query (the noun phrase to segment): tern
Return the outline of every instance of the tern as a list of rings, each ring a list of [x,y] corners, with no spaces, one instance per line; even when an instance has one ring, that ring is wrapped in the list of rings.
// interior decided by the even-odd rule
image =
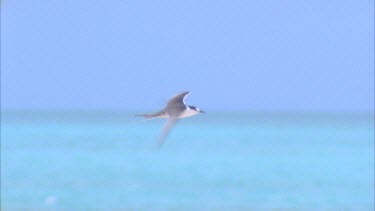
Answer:
[[[159,137],[158,142],[158,147],[162,146],[172,127],[174,126],[178,119],[180,119],[190,117],[201,113],[205,113],[205,112],[194,106],[188,105],[185,104],[185,99],[190,93],[189,91],[185,91],[171,98],[163,109],[155,113],[149,114],[139,114],[135,116],[141,116],[145,117],[146,120],[148,120],[156,118],[167,118],[168,120],[165,125]]]

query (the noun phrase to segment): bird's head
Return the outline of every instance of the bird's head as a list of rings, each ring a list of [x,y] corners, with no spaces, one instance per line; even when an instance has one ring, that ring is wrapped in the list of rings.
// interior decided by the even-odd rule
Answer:
[[[206,113],[206,112],[201,110],[198,108],[194,106],[188,106],[189,108],[199,113]]]

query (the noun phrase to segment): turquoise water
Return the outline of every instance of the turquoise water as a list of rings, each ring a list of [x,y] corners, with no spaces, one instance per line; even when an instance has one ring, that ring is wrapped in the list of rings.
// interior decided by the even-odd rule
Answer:
[[[303,210],[374,210],[374,143],[373,114],[304,113],[210,113],[183,120],[177,125],[161,150],[154,149],[155,139],[164,123],[164,120],[141,121],[126,112],[9,112],[2,112],[1,133],[1,210],[21,210],[25,208],[33,210],[109,210],[114,209],[145,210],[254,210],[282,209]]]

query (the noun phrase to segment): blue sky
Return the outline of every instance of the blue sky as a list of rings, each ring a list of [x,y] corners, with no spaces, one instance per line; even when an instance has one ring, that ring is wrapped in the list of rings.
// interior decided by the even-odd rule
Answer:
[[[336,0],[324,1],[237,1],[165,1],[119,1],[102,1],[76,0],[53,1],[3,0],[1,4],[1,104],[4,109],[148,109],[162,107],[169,97],[187,89],[193,92],[187,101],[205,110],[338,111],[369,111],[373,110],[374,81],[374,6],[371,0],[349,1]]]

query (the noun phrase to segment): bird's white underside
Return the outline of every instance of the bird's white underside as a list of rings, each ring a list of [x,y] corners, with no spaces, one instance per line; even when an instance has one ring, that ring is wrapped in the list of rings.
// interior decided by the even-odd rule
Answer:
[[[181,114],[178,118],[184,118],[193,116],[199,114],[200,112],[189,108],[188,106],[187,109],[182,113]]]
[[[189,108],[188,106],[187,109],[182,112],[178,117],[174,117],[177,119],[185,118],[193,116],[199,114],[200,112]],[[166,113],[163,115],[161,115],[156,118],[170,118],[170,116]]]

